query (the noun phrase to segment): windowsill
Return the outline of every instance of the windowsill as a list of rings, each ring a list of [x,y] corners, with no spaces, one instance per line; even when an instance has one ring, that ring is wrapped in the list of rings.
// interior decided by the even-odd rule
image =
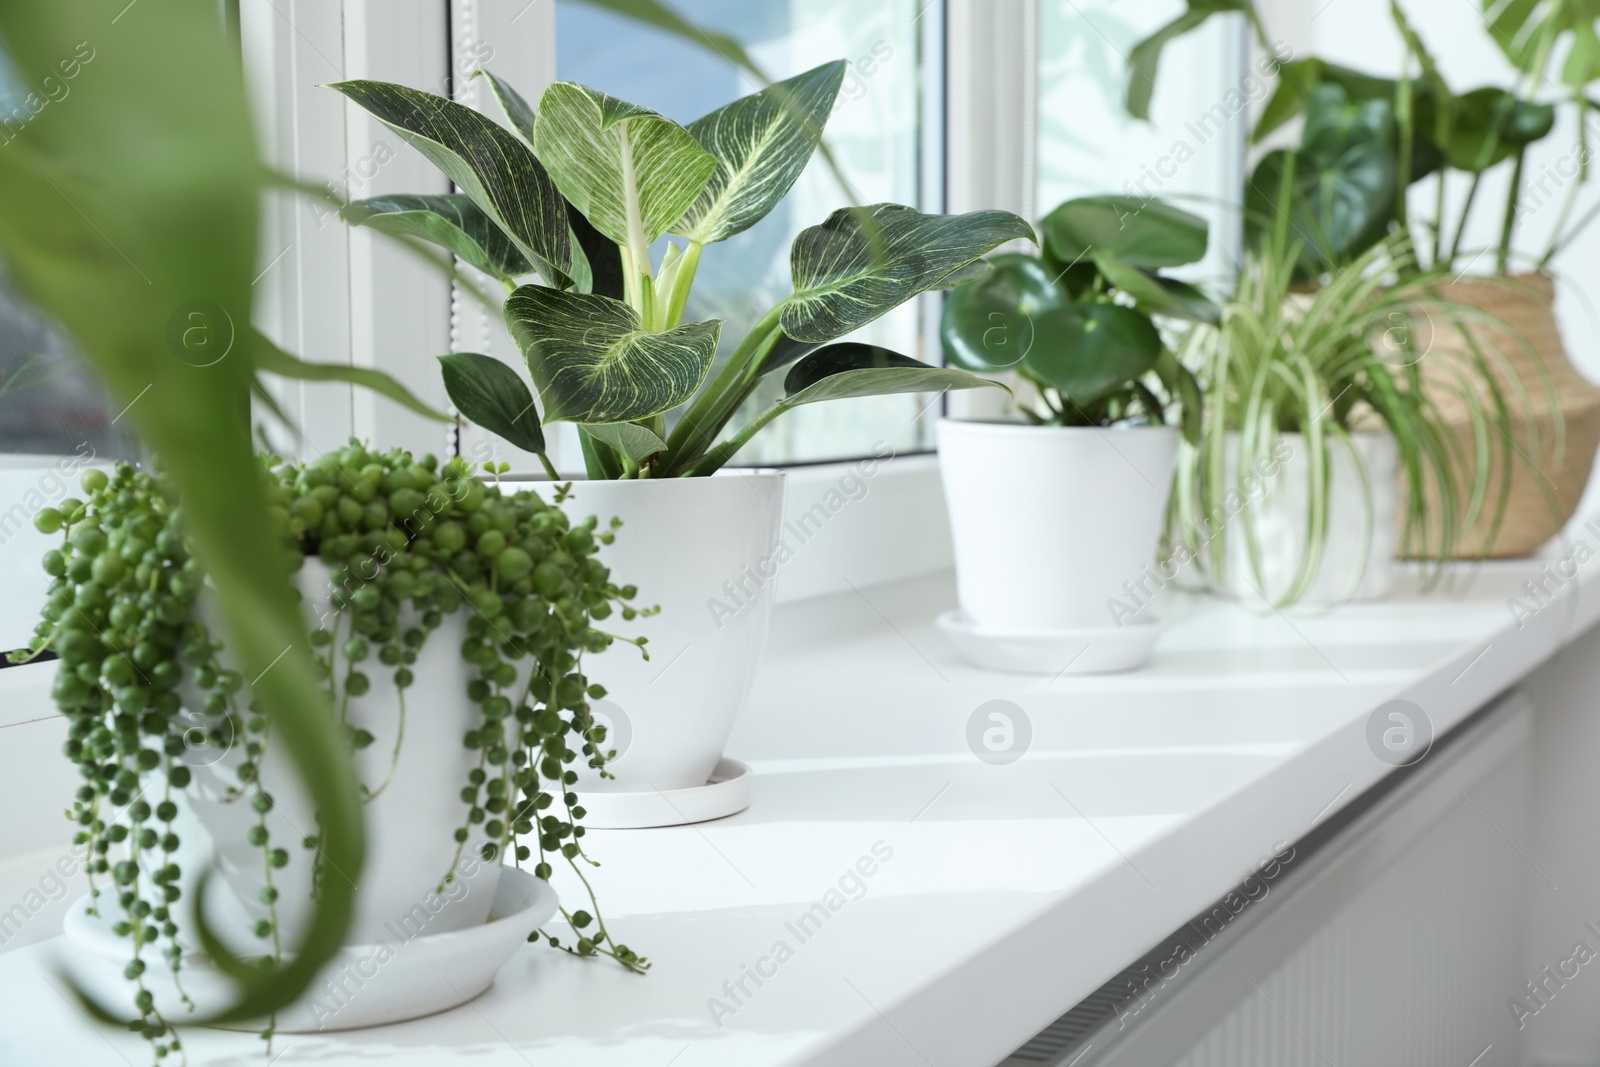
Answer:
[[[1366,744],[1367,718],[1388,699],[1413,700],[1443,735],[1600,619],[1600,599],[1569,595],[1517,627],[1505,605],[1542,561],[1485,564],[1465,595],[1449,599],[1402,593],[1391,601],[1284,619],[1204,597],[1170,596],[1157,609],[1174,623],[1148,666],[1135,674],[1055,678],[985,673],[964,665],[930,622],[954,597],[948,572],[780,607],[770,652],[729,752],[757,768],[754,803],[744,814],[691,828],[594,832],[597,885],[614,931],[656,962],[645,980],[529,946],[472,1007],[403,1025],[340,1035],[278,1036],[295,1054],[330,1063],[516,1061],[503,1042],[547,1065],[666,1063],[690,1046],[696,1065],[922,1063],[912,1049],[937,1051],[939,1064],[992,1064],[1228,889],[1280,842],[1293,842],[1390,773]],[[49,944],[0,956],[1,1031],[19,1050],[65,1062],[105,1052],[72,1008],[42,984]],[[994,698],[1012,701],[1031,719],[1032,748],[1008,767],[978,761],[965,741],[972,712]],[[248,1049],[255,1038],[198,1032],[188,1042],[200,1059]],[[802,940],[790,927],[819,901],[830,914]],[[756,966],[773,973],[758,987],[746,975]],[[774,964],[777,942],[793,954]]]

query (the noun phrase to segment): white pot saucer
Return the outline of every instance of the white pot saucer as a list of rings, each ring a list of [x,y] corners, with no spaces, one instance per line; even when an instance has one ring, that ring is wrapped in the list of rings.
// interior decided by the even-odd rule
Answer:
[[[589,829],[634,829],[683,825],[721,818],[743,811],[751,802],[753,770],[741,761],[723,758],[716,766],[709,781],[703,786],[666,790],[649,789],[641,791],[588,790],[579,793],[579,802],[586,812],[582,822]]]
[[[935,626],[948,635],[962,656],[975,666],[991,670],[1059,675],[1114,672],[1136,669],[1144,664],[1168,625],[1156,619],[1120,627],[1089,628],[1026,632],[988,629],[977,626],[958,608],[939,614]]]
[[[556,891],[527,870],[503,868],[486,924],[431,936],[425,932],[426,904],[419,904],[413,915],[398,915],[386,927],[394,936],[376,944],[344,947],[327,963],[301,1001],[277,1014],[274,1028],[281,1032],[298,1033],[355,1029],[404,1021],[459,1007],[488,989],[497,973],[529,937],[558,911]],[[90,996],[117,1013],[132,1003],[132,985],[122,975],[130,957],[131,942],[114,932],[115,890],[101,892],[101,915],[89,916],[87,895],[72,906],[64,920],[65,949],[61,954],[68,973]],[[236,986],[201,953],[186,953],[179,979],[202,1016],[230,1004]],[[170,1022],[182,1023],[188,1014],[156,945],[146,949],[145,986],[155,994],[156,1006]],[[259,1024],[229,1029],[262,1029]]]

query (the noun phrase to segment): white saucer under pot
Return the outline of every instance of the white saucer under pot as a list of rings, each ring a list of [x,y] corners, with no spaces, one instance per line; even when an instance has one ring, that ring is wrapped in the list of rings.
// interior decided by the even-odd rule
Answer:
[[[943,612],[936,620],[936,627],[945,633],[966,660],[987,670],[1055,675],[1107,673],[1136,669],[1146,662],[1167,625],[1152,616],[1123,626],[1049,631],[1008,632],[977,627],[960,609]]]
[[[959,599],[965,633],[1035,636],[1048,643],[1098,635],[1101,648],[1137,651],[1153,620],[1141,607],[1149,591],[1178,448],[1178,431],[1171,426],[1061,427],[945,419],[939,424],[939,456],[954,546]],[[1106,671],[1137,666],[1150,651],[1146,646],[1136,662],[1127,663],[1128,652],[1108,656]],[[958,647],[970,651],[973,642],[957,640]],[[1129,589],[1145,593],[1130,601]]]
[[[528,871],[502,867],[484,911],[487,919],[468,927],[437,933],[423,909],[397,915],[383,924],[373,943],[344,946],[323,968],[301,999],[275,1016],[274,1028],[281,1032],[306,1033],[371,1027],[456,1009],[486,990],[502,967],[558,909],[555,890]],[[123,974],[129,959],[129,941],[114,931],[115,893],[103,890],[99,915],[90,915],[88,896],[73,905],[64,920],[65,948],[59,955],[70,977],[93,999],[111,1011],[123,1011],[133,1002],[134,986]],[[186,952],[177,980],[194,1005],[192,1013],[183,1003],[177,983],[155,950],[142,980],[165,1019],[175,1023],[212,1013],[231,1004],[238,988],[199,952]],[[446,895],[464,902],[475,892],[487,892],[487,885],[456,881]],[[237,1026],[249,1030],[262,1030],[265,1020]]]

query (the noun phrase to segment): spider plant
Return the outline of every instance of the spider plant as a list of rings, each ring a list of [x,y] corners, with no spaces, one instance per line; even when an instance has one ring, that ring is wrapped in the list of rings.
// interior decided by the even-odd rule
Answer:
[[[1253,584],[1266,595],[1258,504],[1234,482],[1234,471],[1277,469],[1272,460],[1284,435],[1299,434],[1303,454],[1275,476],[1308,479],[1304,552],[1288,588],[1269,597],[1282,607],[1303,597],[1319,573],[1329,527],[1330,464],[1338,451],[1350,456],[1366,497],[1368,528],[1391,517],[1372,513],[1373,488],[1352,434],[1376,431],[1391,434],[1398,451],[1403,488],[1404,544],[1425,560],[1424,585],[1435,585],[1461,531],[1473,525],[1486,509],[1496,530],[1505,511],[1513,463],[1523,458],[1511,436],[1516,411],[1529,409],[1518,379],[1502,372],[1503,355],[1476,342],[1464,325],[1499,320],[1438,294],[1449,274],[1419,269],[1403,239],[1396,236],[1370,247],[1313,291],[1295,288],[1299,251],[1282,224],[1271,244],[1251,255],[1217,326],[1196,326],[1186,340],[1183,356],[1207,383],[1200,444],[1180,455],[1170,536],[1200,560],[1216,584],[1226,568],[1226,539],[1213,536],[1220,516],[1238,513],[1231,535],[1243,538]],[[1432,392],[1423,388],[1422,360],[1450,361],[1444,371],[1471,411],[1471,445],[1450,429]],[[1428,349],[1433,331],[1453,327],[1468,341],[1464,348]],[[1366,559],[1371,539],[1369,533],[1359,558]]]

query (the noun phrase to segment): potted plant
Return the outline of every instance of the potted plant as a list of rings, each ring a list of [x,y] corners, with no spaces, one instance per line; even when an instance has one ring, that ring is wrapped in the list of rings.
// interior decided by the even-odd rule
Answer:
[[[1489,33],[1524,76],[1515,90],[1489,85],[1458,93],[1448,85],[1421,39],[1396,3],[1390,9],[1407,51],[1406,77],[1385,79],[1310,56],[1280,65],[1278,85],[1251,133],[1258,144],[1299,116],[1305,121],[1296,147],[1272,149],[1260,158],[1244,190],[1247,242],[1259,248],[1269,242],[1280,217],[1288,217],[1299,252],[1294,279],[1298,288],[1319,285],[1329,273],[1347,271],[1373,247],[1398,233],[1405,245],[1397,259],[1412,275],[1431,270],[1441,297],[1462,310],[1454,322],[1419,323],[1422,379],[1460,451],[1477,457],[1454,465],[1455,495],[1467,495],[1481,476],[1506,491],[1494,506],[1463,511],[1461,530],[1440,528],[1450,509],[1436,507],[1426,524],[1412,528],[1402,547],[1408,555],[1523,556],[1553,536],[1575,511],[1600,444],[1600,392],[1567,361],[1553,312],[1552,257],[1593,219],[1593,214],[1572,223],[1571,210],[1589,169],[1581,166],[1563,193],[1548,188],[1548,178],[1524,183],[1527,150],[1550,133],[1559,107],[1572,108],[1581,124],[1589,107],[1583,89],[1600,75],[1600,53],[1588,46],[1594,35],[1589,15],[1570,4],[1487,5]],[[1132,51],[1128,85],[1129,112],[1146,118],[1159,54],[1166,42],[1222,11],[1244,12],[1265,45],[1265,31],[1249,0],[1223,4],[1191,3],[1186,13]],[[1498,219],[1498,241],[1492,249],[1463,249],[1463,237],[1485,179],[1497,171],[1509,173],[1508,191]],[[1564,199],[1549,245],[1521,273],[1513,272],[1513,239],[1519,221],[1560,194]],[[1513,450],[1480,447],[1477,413],[1491,409],[1498,395],[1513,398]],[[1483,361],[1488,373],[1474,375],[1476,387],[1463,393],[1452,371],[1462,360]],[[1445,190],[1453,174],[1469,179],[1456,218],[1446,218]],[[1434,191],[1432,216],[1409,205],[1411,188],[1431,177]],[[1570,41],[1559,75],[1560,95],[1551,60]],[[1426,490],[1442,502],[1440,486]]]
[[[768,574],[780,544],[782,481],[777,473],[713,476],[767,422],[800,405],[845,397],[969,388],[991,384],[963,370],[936,368],[895,353],[840,339],[918,294],[964,280],[972,263],[1004,242],[1035,237],[1026,221],[999,210],[943,217],[888,203],[841,210],[797,236],[791,254],[795,292],[772,308],[716,368],[722,323],[685,321],[687,301],[704,249],[754,225],[781,201],[815,151],[846,68],[836,61],[770,86],[683,127],[653,111],[569,82],[546,88],[536,112],[511,86],[488,74],[511,129],[449,100],[397,85],[355,80],[333,86],[438,164],[462,191],[448,196],[378,198],[345,208],[350,223],[433,242],[505,286],[505,322],[522,352],[538,401],[513,369],[485,355],[455,354],[440,359],[448,391],[461,414],[541,459],[550,480],[558,477],[545,455],[543,422],[576,423],[589,476],[573,485],[571,507],[621,518],[635,534],[607,550],[607,563],[638,581],[643,597],[662,611],[641,628],[655,656],[649,664],[609,655],[603,665],[613,711],[628,717],[633,738],[610,783],[587,780],[582,788],[645,794],[706,786],[749,693],[768,627],[773,583],[743,582],[735,613],[714,608],[747,569]],[[723,430],[764,379],[783,373],[784,397],[726,439]]]
[[[1046,638],[1098,637],[1100,642],[1074,664],[1076,670],[1118,669],[1142,663],[1159,631],[1147,613],[1118,611],[1129,584],[1144,583],[1159,539],[1179,440],[1178,420],[1190,436],[1198,435],[1198,385],[1163,338],[1153,319],[1215,322],[1218,310],[1198,288],[1160,273],[1202,259],[1208,241],[1205,221],[1168,204],[1119,195],[1068,200],[1041,221],[1042,253],[1005,253],[991,257],[989,273],[950,294],[941,334],[950,362],[973,371],[1015,370],[1037,395],[1038,408],[1022,408],[1023,421],[941,421],[938,448],[953,536],[962,617],[949,626],[979,636],[962,642],[992,665],[1059,672],[1066,662]],[[982,635],[1038,637],[1047,654],[1016,658],[994,652],[1001,640],[982,641]]]
[[[560,866],[588,865],[573,765],[603,774],[609,747],[589,705],[606,694],[584,674],[584,656],[613,644],[598,624],[615,610],[626,621],[639,614],[594,555],[617,535],[528,493],[506,493],[473,477],[465,461],[374,452],[353,444],[306,467],[269,460],[263,470],[271,522],[298,581],[323,682],[356,760],[370,845],[364,869],[343,871],[319,851],[318,819],[219,630],[204,567],[192,554],[167,483],[128,465],[82,475],[84,495],[38,513],[35,525],[62,538],[42,563],[54,581],[29,655],[51,650],[62,658],[53,696],[70,723],[66,751],[85,779],[72,812],[90,860],[91,893],[67,921],[75,975],[105,1003],[132,1002],[141,1028],[162,1046],[176,1040],[168,1028],[197,1007],[182,980],[197,971],[202,991],[225,975],[200,955],[216,938],[270,970],[305,933],[316,893],[331,879],[360,877],[365,885],[344,950],[355,960],[401,955],[452,975],[465,996],[486,986],[494,971],[557,910],[554,893],[539,887]],[[279,1014],[267,1030],[344,1028],[430,1013],[460,1000],[436,980],[419,993],[416,975],[398,963],[381,971],[374,990],[350,1003],[328,1001],[323,991]],[[562,912],[579,939],[567,948],[643,970],[645,961],[612,939],[591,896],[587,908]],[[214,867],[228,891],[211,895],[210,928],[195,929],[188,914],[198,874]],[[501,886],[502,862],[530,870]]]
[[[1478,510],[1496,507],[1487,468],[1462,449],[1421,374],[1422,357],[1450,364],[1458,390],[1483,392],[1493,400],[1474,411],[1473,429],[1486,448],[1509,449],[1510,404],[1483,357],[1418,347],[1427,322],[1461,326],[1476,313],[1440,293],[1445,274],[1415,270],[1401,237],[1373,246],[1309,293],[1294,288],[1301,249],[1287,238],[1287,220],[1270,246],[1252,255],[1216,325],[1198,325],[1186,340],[1184,354],[1207,384],[1199,445],[1181,456],[1171,515],[1172,559],[1181,564],[1196,559],[1215,590],[1249,601],[1284,606],[1382,597],[1393,587],[1395,554],[1401,539],[1422,529],[1463,530]],[[1453,545],[1448,540],[1436,547],[1424,577],[1436,581]]]

